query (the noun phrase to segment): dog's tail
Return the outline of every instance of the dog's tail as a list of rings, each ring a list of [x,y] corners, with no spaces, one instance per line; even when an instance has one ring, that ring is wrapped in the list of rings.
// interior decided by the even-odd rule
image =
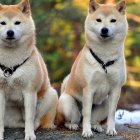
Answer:
[[[69,78],[69,75],[67,75],[64,79],[62,84],[61,85],[61,95],[64,91],[66,86],[66,84]]]
[[[58,103],[57,111],[56,120],[56,125],[59,126],[64,125],[65,119],[63,112],[63,110],[60,103]]]

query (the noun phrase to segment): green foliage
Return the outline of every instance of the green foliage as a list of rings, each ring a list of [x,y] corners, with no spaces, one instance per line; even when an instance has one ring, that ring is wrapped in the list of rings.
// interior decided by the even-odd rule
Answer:
[[[140,3],[135,3],[137,4],[131,3],[129,5],[128,3],[127,11],[130,13],[132,13],[136,15],[140,15],[140,10],[139,12],[140,7]]]

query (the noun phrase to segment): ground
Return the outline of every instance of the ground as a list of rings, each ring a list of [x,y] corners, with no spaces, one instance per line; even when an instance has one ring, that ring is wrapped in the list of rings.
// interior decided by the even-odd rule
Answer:
[[[85,139],[81,137],[81,129],[78,131],[70,131],[65,128],[59,128],[57,129],[52,131],[50,130],[41,130],[41,129],[36,132],[37,138],[37,140],[85,140]],[[90,140],[123,140],[140,140],[140,128],[136,126],[127,126],[120,125],[116,126],[118,133],[119,134],[115,137],[110,137],[105,135],[105,132],[101,133],[102,134],[94,132],[94,137],[87,140]],[[22,129],[5,129],[5,140],[24,140],[24,130]]]

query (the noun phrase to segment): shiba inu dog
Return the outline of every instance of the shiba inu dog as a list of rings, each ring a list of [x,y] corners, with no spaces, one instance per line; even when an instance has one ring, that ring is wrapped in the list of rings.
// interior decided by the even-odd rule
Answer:
[[[68,128],[72,130],[78,130],[78,125],[81,119],[81,115],[83,118],[83,128],[82,137],[91,137],[93,134],[91,130],[92,129],[102,133],[103,130],[100,124],[106,117],[107,119],[107,134],[113,136],[117,134],[115,128],[115,113],[117,105],[120,95],[122,86],[125,82],[126,78],[126,71],[124,53],[124,42],[128,29],[128,25],[125,13],[126,5],[124,0],[114,5],[99,4],[94,0],[90,0],[89,8],[87,17],[85,23],[85,32],[86,42],[84,47],[79,54],[73,65],[70,73],[65,79],[63,83],[62,88],[61,94],[58,105],[58,109],[57,120],[59,124],[62,123]],[[82,104],[82,112],[79,108],[77,102]]]
[[[35,28],[33,20],[31,16],[31,12],[30,7],[29,0],[24,0],[16,5],[0,5],[0,139],[3,139],[4,126],[7,127],[25,127],[25,140],[35,140],[36,138],[34,132],[39,126],[43,128],[55,128],[54,121],[56,115],[56,111],[58,98],[57,93],[51,86],[48,75],[47,69],[43,60],[39,52],[36,47],[35,36]]]

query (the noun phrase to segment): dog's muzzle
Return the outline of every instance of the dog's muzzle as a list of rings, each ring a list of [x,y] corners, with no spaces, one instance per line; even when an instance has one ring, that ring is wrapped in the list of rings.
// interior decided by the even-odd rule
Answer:
[[[105,39],[110,37],[109,34],[109,29],[105,27],[101,29],[101,31],[100,36]]]
[[[7,34],[6,40],[15,40],[15,34],[13,30],[9,30],[8,29]]]

